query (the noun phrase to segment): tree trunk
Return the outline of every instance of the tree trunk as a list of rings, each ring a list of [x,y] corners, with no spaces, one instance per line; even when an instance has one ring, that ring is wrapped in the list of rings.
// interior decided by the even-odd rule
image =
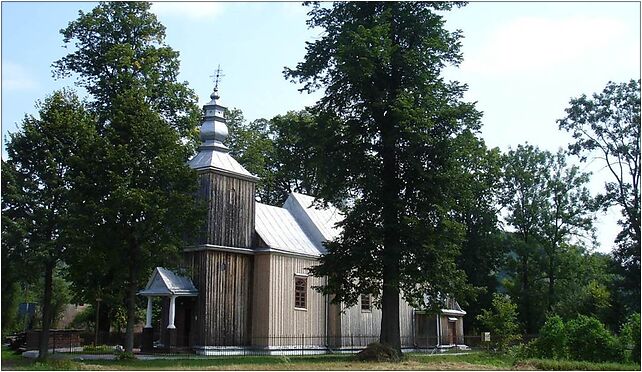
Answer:
[[[530,290],[530,277],[529,272],[528,251],[527,247],[522,258],[522,309],[520,309],[523,313],[523,317],[526,327],[526,332],[530,334],[533,332],[532,327],[531,311]]]
[[[131,251],[132,255],[129,266],[129,282],[127,296],[127,318],[125,340],[125,352],[133,352],[134,336],[135,310],[136,310],[136,292],[138,288],[137,278],[138,270],[135,258],[137,257],[138,247],[135,243],[132,243]]]
[[[39,339],[39,353],[38,360],[46,360],[48,355],[49,339],[50,329],[52,321],[52,307],[53,275],[53,270],[55,265],[55,261],[50,261],[45,264],[44,285],[44,294],[42,304],[42,328]]]
[[[555,299],[555,277],[554,258],[552,252],[549,257],[549,272],[548,295],[548,310],[552,312]]]
[[[400,195],[396,154],[396,146],[394,122],[389,117],[387,121],[382,114],[384,125],[381,129],[382,137],[382,160],[383,165],[382,184],[383,197],[382,201],[383,233],[383,278],[382,301],[382,313],[380,342],[389,345],[396,351],[401,358],[401,351],[399,309],[399,302],[400,292],[399,288],[400,272],[400,225],[399,201]]]
[[[137,287],[135,282],[130,282],[128,287],[127,304],[127,318],[125,340],[125,352],[133,352],[134,336],[135,311],[136,305],[136,291]]]
[[[398,278],[399,274],[398,262],[388,264],[384,263],[383,287],[382,300],[382,316],[381,325],[380,342],[388,345],[398,352],[401,357],[400,323],[399,320],[399,302],[400,292],[398,286],[394,284]]]

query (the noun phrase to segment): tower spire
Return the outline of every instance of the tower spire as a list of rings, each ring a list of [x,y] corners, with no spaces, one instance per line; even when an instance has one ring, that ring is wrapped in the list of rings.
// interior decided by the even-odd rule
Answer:
[[[214,100],[221,98],[218,94],[218,86],[220,82],[225,75],[223,74],[219,64],[215,72],[215,75],[210,75],[211,78],[214,78],[214,87],[213,91],[210,96],[211,99]]]
[[[214,88],[210,96],[211,100],[203,106],[203,115],[200,130],[200,137],[203,143],[198,147],[198,152],[189,162],[190,167],[197,170],[216,170],[235,177],[257,182],[258,178],[250,173],[229,154],[229,149],[224,143],[228,135],[228,128],[226,124],[225,112],[227,108],[220,104],[218,91],[220,82],[223,75],[219,64],[216,70],[215,75],[209,76],[213,78]]]

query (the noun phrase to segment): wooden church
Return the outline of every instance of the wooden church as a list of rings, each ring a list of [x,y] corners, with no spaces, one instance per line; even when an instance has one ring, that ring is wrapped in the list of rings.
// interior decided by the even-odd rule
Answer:
[[[225,107],[221,106],[216,88],[205,106],[200,135],[203,142],[189,165],[199,173],[200,197],[208,204],[207,221],[197,244],[184,249],[185,273],[181,275],[160,267],[155,269],[146,286],[139,294],[148,298],[147,317],[142,339],[142,350],[152,350],[154,339],[152,312],[152,298],[163,297],[160,344],[170,348],[189,348],[199,354],[211,354],[236,348],[275,350],[297,348],[320,351],[363,346],[378,340],[381,322],[381,310],[375,307],[369,295],[361,296],[359,304],[350,308],[330,303],[330,299],[311,288],[325,283],[326,278],[309,276],[307,269],[317,264],[318,257],[325,252],[323,241],[334,239],[340,232],[334,225],[342,219],[341,213],[333,207],[323,209],[313,206],[314,197],[291,192],[282,208],[256,202],[255,190],[258,179],[230,156],[224,142],[228,134],[225,117]],[[449,301],[449,306],[436,316],[417,311],[401,300],[400,317],[402,346],[406,348],[459,345],[463,344],[463,311],[455,301]]]

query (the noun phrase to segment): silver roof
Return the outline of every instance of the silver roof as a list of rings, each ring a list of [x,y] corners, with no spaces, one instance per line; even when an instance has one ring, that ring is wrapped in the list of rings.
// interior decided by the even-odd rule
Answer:
[[[287,209],[268,205],[260,203],[256,203],[256,209],[255,228],[257,233],[260,237],[270,248],[292,253],[299,254],[318,256],[322,253],[317,247],[309,238],[291,213]]]
[[[144,290],[141,291],[137,294],[147,296],[169,296],[173,295],[180,296],[195,296],[199,293],[189,278],[182,276],[176,274],[170,270],[161,267],[157,267],[152,274]]]
[[[204,113],[200,130],[200,137],[203,142],[199,147],[198,152],[188,163],[190,167],[196,170],[217,170],[223,173],[254,181],[258,181],[258,177],[254,176],[228,154],[229,149],[223,143],[228,135],[228,129],[226,125],[225,112],[225,108],[216,102],[219,97],[216,88],[211,96],[211,101],[203,106]]]
[[[342,221],[344,217],[338,209],[330,205],[326,208],[318,207],[313,205],[315,198],[307,195],[291,192],[283,207],[290,212],[313,242],[319,251],[325,253],[326,249],[323,245],[323,241],[330,241],[336,238],[341,232],[341,228],[335,226],[338,222]]]
[[[227,152],[219,151],[214,148],[203,148],[203,145],[195,157],[188,162],[189,166],[193,169],[199,170],[212,169],[221,171],[225,173],[230,173],[234,175],[239,175],[249,179],[258,180],[258,177],[254,176],[248,171],[231,156]]]

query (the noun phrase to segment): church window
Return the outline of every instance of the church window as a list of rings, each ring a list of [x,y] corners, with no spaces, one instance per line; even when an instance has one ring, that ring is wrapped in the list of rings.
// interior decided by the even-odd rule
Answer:
[[[306,309],[307,303],[307,277],[303,277],[295,276],[295,308],[300,309]]]
[[[369,294],[362,294],[361,297],[361,310],[365,312],[370,312],[372,309],[371,299],[371,295]]]

